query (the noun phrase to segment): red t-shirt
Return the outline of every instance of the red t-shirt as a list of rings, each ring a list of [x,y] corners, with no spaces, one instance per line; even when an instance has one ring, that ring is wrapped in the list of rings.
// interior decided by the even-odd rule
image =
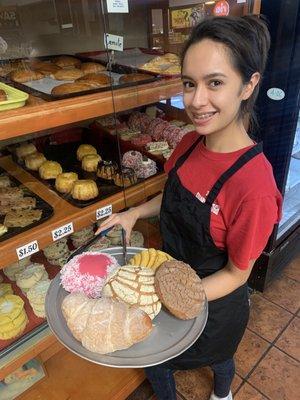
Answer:
[[[240,269],[247,269],[250,261],[258,258],[266,245],[274,226],[281,218],[282,197],[276,186],[271,166],[262,152],[252,159],[239,170],[224,184],[211,209],[211,220],[210,233],[217,247],[227,249],[230,260]],[[183,186],[193,194],[200,201],[204,202],[207,195],[220,176],[245,152],[253,146],[229,153],[218,153],[208,150],[201,141],[196,147],[190,156],[178,170],[178,176]],[[165,165],[165,169],[167,173],[172,169],[176,161],[195,141],[199,136],[195,131],[184,136]]]

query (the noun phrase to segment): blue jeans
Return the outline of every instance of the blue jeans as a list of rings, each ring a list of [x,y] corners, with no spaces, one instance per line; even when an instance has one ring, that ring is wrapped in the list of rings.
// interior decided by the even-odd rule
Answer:
[[[164,368],[158,365],[156,366],[145,368],[145,372],[148,379],[149,380],[158,399],[159,400],[176,400],[176,391],[175,387],[174,370],[170,369]],[[233,359],[230,359],[223,362],[215,363],[210,366],[214,373],[214,392],[216,396],[221,397],[225,397],[229,394],[230,388],[235,372],[235,365]]]

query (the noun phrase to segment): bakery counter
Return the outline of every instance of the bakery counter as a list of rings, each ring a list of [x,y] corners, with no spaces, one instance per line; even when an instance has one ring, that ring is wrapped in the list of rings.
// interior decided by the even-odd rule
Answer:
[[[167,79],[138,86],[120,89],[113,91],[114,97],[111,91],[86,95],[62,100],[54,101],[8,111],[1,112],[0,117],[0,140],[18,136],[80,121],[96,117],[126,110],[144,105],[153,103],[178,95],[182,90],[181,80],[178,77],[173,79]]]
[[[0,158],[0,166],[8,172],[53,207],[54,211],[53,216],[39,225],[25,231],[1,242],[1,250],[0,269],[18,260],[16,249],[19,249],[37,240],[39,250],[42,249],[53,242],[52,232],[66,225],[72,223],[75,232],[97,221],[96,214],[99,218],[99,210],[111,205],[113,212],[132,206],[144,200],[148,197],[157,193],[162,190],[166,179],[165,174],[161,173],[140,183],[126,189],[89,206],[82,208],[78,208],[70,204],[49,188],[13,162],[10,156]]]

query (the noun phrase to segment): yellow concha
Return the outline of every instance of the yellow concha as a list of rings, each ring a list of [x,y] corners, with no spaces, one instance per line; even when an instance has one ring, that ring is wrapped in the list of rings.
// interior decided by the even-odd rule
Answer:
[[[15,337],[20,335],[24,330],[27,324],[28,320],[27,315],[24,321],[21,326],[18,327],[12,330],[6,331],[8,332],[3,332],[3,334],[0,330],[0,339],[2,340],[6,340],[11,339]]]
[[[8,294],[13,294],[13,292],[11,284],[5,283],[0,283],[0,297],[1,297]]]
[[[143,267],[151,268],[151,269],[155,270],[165,261],[173,260],[173,258],[168,254],[162,251],[154,249],[155,248],[152,248],[144,250],[140,253],[135,255],[129,262],[130,265],[137,265]]]
[[[15,295],[9,294],[5,295],[0,298],[0,326],[8,323],[12,321],[17,318],[23,309],[24,305],[24,302],[21,297]]]
[[[19,315],[13,320],[5,324],[2,324],[0,327],[0,335],[4,335],[9,332],[12,331],[14,331],[20,328],[23,324],[27,317],[25,310],[23,309]]]

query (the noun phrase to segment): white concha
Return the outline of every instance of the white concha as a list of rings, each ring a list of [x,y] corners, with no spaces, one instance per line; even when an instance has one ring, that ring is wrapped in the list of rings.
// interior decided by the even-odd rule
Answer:
[[[72,293],[65,298],[62,304],[62,310],[69,328],[76,339],[81,341],[82,345],[89,350],[101,354],[109,353],[118,350],[125,349],[142,340],[148,336],[152,330],[152,325],[151,320],[148,315],[137,307],[132,307],[125,303],[119,302],[107,297],[98,299],[90,299],[82,294],[76,293]]]
[[[128,265],[120,268],[112,275],[104,287],[102,293],[103,296],[112,297],[116,299],[132,305],[136,305],[147,313],[150,317],[152,319],[158,314],[161,308],[161,303],[155,291],[154,280],[155,271],[149,268]]]

